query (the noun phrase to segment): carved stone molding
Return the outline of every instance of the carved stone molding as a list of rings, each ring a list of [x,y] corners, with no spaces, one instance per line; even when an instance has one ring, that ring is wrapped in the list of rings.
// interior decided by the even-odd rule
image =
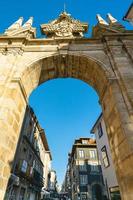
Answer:
[[[22,48],[6,48],[8,47],[1,49],[0,51],[1,51],[3,55],[7,55],[11,54],[15,56],[18,55],[23,55],[23,51]]]

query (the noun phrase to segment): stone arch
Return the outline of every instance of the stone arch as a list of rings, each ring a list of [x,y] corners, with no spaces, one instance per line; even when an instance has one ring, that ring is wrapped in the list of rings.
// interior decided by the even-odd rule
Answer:
[[[19,135],[24,114],[29,95],[36,87],[46,81],[56,78],[64,78],[71,77],[79,79],[84,81],[93,87],[97,92],[99,96],[101,105],[102,105],[103,114],[106,124],[109,139],[114,163],[120,187],[121,192],[124,200],[132,199],[132,191],[133,173],[132,168],[130,165],[133,161],[133,151],[132,130],[130,129],[133,124],[128,113],[123,95],[118,82],[118,77],[115,76],[110,66],[110,68],[101,61],[97,59],[87,56],[83,53],[74,54],[70,54],[65,52],[60,53],[52,54],[52,56],[43,56],[36,59],[32,58],[28,65],[26,63],[20,71],[19,73],[16,66],[16,72],[12,78],[11,76],[11,81],[9,85],[5,85],[6,89],[3,97],[2,112],[3,118],[0,122],[1,128],[3,132],[2,139],[0,145],[0,154],[2,162],[4,162],[3,168],[0,173],[2,174],[3,180],[2,184],[3,189],[0,191],[0,195],[3,196],[5,192],[3,192],[6,187],[7,181],[10,175],[10,166],[14,156],[15,150]],[[8,134],[8,144],[6,147],[2,147],[4,143],[6,146],[6,138]],[[130,123],[130,127],[126,126],[129,121]],[[5,153],[5,157],[1,156]],[[127,192],[129,197],[127,199]],[[19,62],[17,65],[19,66]]]
[[[29,94],[39,85],[49,80],[57,78],[65,78],[69,77],[79,79],[87,83],[93,87],[95,89],[99,96],[101,96],[105,86],[111,78],[113,75],[113,71],[112,71],[106,67],[106,65],[102,62],[96,59],[89,56],[77,54],[55,54],[55,55],[44,57],[42,57],[37,60],[37,59],[29,65],[25,66],[24,70],[18,75],[20,76],[28,98]],[[29,80],[29,82],[26,81]],[[26,86],[29,85],[29,87]]]

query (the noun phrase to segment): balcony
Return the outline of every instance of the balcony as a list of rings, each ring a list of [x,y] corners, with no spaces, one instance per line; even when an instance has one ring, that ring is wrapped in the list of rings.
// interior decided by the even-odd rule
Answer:
[[[22,177],[30,181],[30,183],[35,185],[40,188],[42,188],[44,185],[44,179],[42,175],[35,169],[32,166],[28,165],[27,161],[23,160],[19,160],[18,164],[16,165],[15,174],[19,176],[20,177]]]
[[[32,180],[34,184],[42,188],[44,185],[44,178],[42,176],[37,170],[33,169],[33,175]]]
[[[27,135],[24,135],[23,138],[28,144],[34,153],[37,157],[41,164],[43,165],[43,164],[40,158],[40,153],[38,145],[37,144],[36,149],[34,145],[34,144],[30,142],[29,137],[28,139]]]

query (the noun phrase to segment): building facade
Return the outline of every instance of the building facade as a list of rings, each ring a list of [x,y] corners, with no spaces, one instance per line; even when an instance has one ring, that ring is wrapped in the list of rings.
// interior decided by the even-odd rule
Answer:
[[[95,140],[94,140],[90,138],[82,138],[75,140],[75,144],[74,142],[71,153],[69,155],[69,168],[70,166],[69,173],[70,177],[69,181],[71,182],[67,185],[71,185],[71,196],[72,200],[78,200],[76,199],[87,200],[103,200],[104,198],[104,189],[102,173],[101,168],[98,157],[97,152],[96,144]]]
[[[48,144],[44,130],[40,130],[40,136],[38,139],[38,142],[40,137],[40,142],[39,141],[41,151],[40,152],[40,157],[43,163],[43,175],[44,183],[43,188],[44,194],[46,191],[46,194],[49,189],[48,186],[49,179],[48,176],[49,178],[49,173],[51,170],[51,164],[52,158],[50,150]],[[41,144],[42,141],[42,146]]]
[[[130,22],[133,26],[133,3],[132,3],[129,8],[127,12],[123,18],[124,20]]]
[[[69,157],[67,166],[65,175],[64,180],[61,187],[61,192],[60,193],[62,197],[63,195],[67,197],[69,199],[71,199],[72,195],[71,184],[71,177],[70,173],[71,175],[70,170],[70,154],[68,154],[68,158]]]
[[[49,170],[49,174],[48,187],[49,191],[55,191],[56,186],[56,182],[57,178],[56,180],[56,174],[55,170],[51,170],[50,172]]]
[[[119,187],[115,171],[113,161],[111,156],[111,152],[106,129],[105,124],[103,117],[103,115],[101,114],[94,125],[91,131],[94,135],[95,134],[97,146],[99,158],[101,162],[102,171],[103,175],[104,183],[106,188],[107,194],[108,199],[111,200],[116,200],[114,199],[120,200],[120,194]]]
[[[40,126],[36,117],[31,107],[27,106],[27,107],[20,136],[13,164],[12,172],[12,176],[10,177],[6,193],[5,200],[40,200],[42,197],[42,190],[43,188],[47,188],[47,183],[48,169],[46,170],[50,164],[51,160],[51,156],[48,145],[46,137],[44,131]],[[49,159],[48,161],[47,154],[49,154]]]
[[[58,191],[57,178],[56,171],[52,169],[51,170],[50,172],[49,170],[48,181],[48,190],[50,194],[51,199],[52,198],[54,198],[58,197]]]

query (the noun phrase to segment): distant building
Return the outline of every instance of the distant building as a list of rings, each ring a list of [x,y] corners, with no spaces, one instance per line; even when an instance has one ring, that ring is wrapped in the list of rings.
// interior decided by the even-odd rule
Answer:
[[[50,168],[51,159],[51,154],[48,145],[44,130],[41,128],[35,115],[31,107],[27,106],[25,115],[22,127],[18,144],[14,161],[12,170],[12,174],[8,184],[5,200],[40,200],[41,198],[42,193],[42,189],[46,188],[47,190],[47,178]]]
[[[102,173],[97,153],[96,141],[94,139],[88,138],[82,138],[75,140],[74,145],[73,143],[71,154],[69,154],[69,168],[70,166],[69,172],[70,180],[71,192],[71,196],[72,200],[79,200],[77,199],[84,200],[103,200],[104,198],[104,189]]]
[[[50,191],[55,191],[56,189],[56,185],[57,181],[56,172],[55,170],[51,170],[49,173],[49,177],[48,188]]]
[[[51,170],[51,164],[52,158],[50,150],[48,144],[45,133],[44,134],[44,130],[40,130],[40,140],[39,144],[41,144],[41,140],[43,142],[44,148],[43,148],[40,146],[41,151],[40,152],[40,157],[43,163],[43,173],[44,183],[43,190],[46,191],[48,190],[48,179],[49,173]],[[39,142],[39,137],[38,140]]]
[[[101,165],[103,174],[104,182],[106,187],[107,195],[109,200],[115,200],[115,199],[119,200],[121,199],[120,196],[119,188],[115,171],[111,155],[111,152],[108,139],[107,133],[104,121],[102,114],[101,114],[94,125],[91,131],[94,135],[95,134],[97,146],[98,152],[99,157],[101,161]]]
[[[68,158],[68,162],[66,171],[64,180],[62,185],[61,192],[61,193],[66,195],[67,197],[71,199],[72,194],[71,193],[71,182],[70,167],[70,163]],[[68,154],[68,155],[70,159],[70,154]]]
[[[123,18],[125,20],[132,23],[133,25],[133,3],[132,3],[129,8],[126,14]]]
[[[50,193],[50,197],[52,198],[56,198],[57,196],[58,191],[57,178],[56,171],[55,170],[51,170],[50,172],[49,170],[48,181],[48,190]]]

